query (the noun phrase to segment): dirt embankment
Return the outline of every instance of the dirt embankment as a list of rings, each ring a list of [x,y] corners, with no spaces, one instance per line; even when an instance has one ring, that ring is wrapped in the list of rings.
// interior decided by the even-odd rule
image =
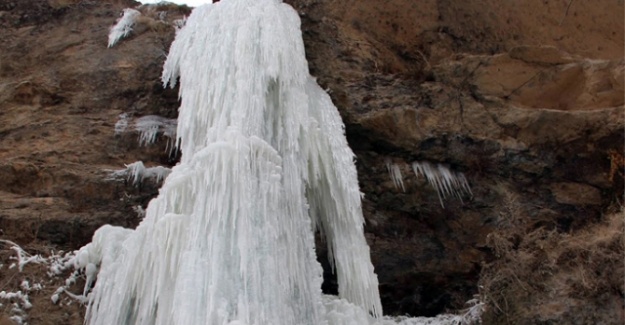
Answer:
[[[290,0],[302,18],[302,29],[311,71],[330,92],[345,121],[348,140],[355,150],[367,221],[367,233],[386,314],[430,315],[461,308],[475,294],[488,303],[486,324],[621,324],[623,320],[623,213],[614,207],[622,204],[624,180],[624,36],[623,1],[542,1],[506,2],[494,0],[361,1]],[[149,11],[131,36],[112,49],[106,49],[107,32],[123,8],[138,5],[130,1],[43,0],[17,1],[0,0],[0,165],[0,220],[1,238],[14,240],[38,252],[42,245],[74,249],[88,241],[94,230],[104,222],[133,227],[139,221],[133,207],[144,206],[157,191],[158,184],[145,183],[142,187],[108,179],[109,171],[141,159],[148,165],[172,165],[177,159],[166,152],[166,138],[149,147],[139,147],[136,132],[114,132],[121,113],[131,120],[148,115],[176,117],[177,93],[160,86],[160,70],[174,33],[172,21],[189,12],[187,7],[165,6]],[[473,194],[439,201],[436,190],[412,171],[412,162],[436,164],[468,179]],[[39,314],[68,312],[62,308],[50,307],[42,297]],[[0,278],[16,277],[8,283],[19,287],[19,274],[5,269]],[[387,169],[399,171],[404,189],[395,185]],[[57,324],[38,316],[33,309],[31,324]],[[331,274],[327,272],[324,290],[337,290]],[[79,308],[62,321],[80,323]]]

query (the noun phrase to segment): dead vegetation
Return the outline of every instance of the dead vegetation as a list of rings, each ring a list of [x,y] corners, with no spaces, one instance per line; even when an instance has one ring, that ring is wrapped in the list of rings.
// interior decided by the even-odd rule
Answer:
[[[25,263],[21,271],[13,246],[6,241],[0,243],[0,292],[11,293],[21,292],[28,296],[27,300],[32,305],[29,309],[20,298],[0,299],[0,325],[15,325],[19,323],[17,316],[23,321],[29,324],[52,325],[62,324],[67,325],[79,325],[83,324],[85,306],[70,298],[66,293],[61,293],[60,299],[55,305],[50,299],[57,289],[65,284],[65,279],[69,275],[69,271],[58,276],[50,276],[49,271],[50,264],[34,262]],[[30,256],[40,255],[45,258],[53,253],[52,247],[48,244],[35,241],[21,247]],[[80,293],[84,284],[84,279],[78,277],[78,281],[69,287],[70,291]]]
[[[490,306],[484,318],[485,324],[623,324],[625,320],[623,309],[625,292],[624,247],[623,235],[625,211],[621,208],[615,209],[605,215],[601,222],[570,233],[564,233],[541,220],[529,217],[522,204],[515,195],[504,191],[505,210],[501,211],[498,230],[488,236],[487,245],[495,255],[495,259],[484,266],[479,284],[482,298]]]

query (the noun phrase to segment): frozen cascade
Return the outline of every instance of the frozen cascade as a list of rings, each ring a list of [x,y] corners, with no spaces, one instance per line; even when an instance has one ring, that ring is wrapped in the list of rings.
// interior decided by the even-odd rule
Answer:
[[[361,200],[353,154],[346,141],[343,124],[329,97],[309,74],[297,12],[279,0],[224,0],[217,3],[197,7],[177,34],[164,67],[163,82],[172,86],[179,81],[181,101],[175,141],[181,151],[181,161],[166,178],[158,196],[149,203],[144,219],[135,230],[104,226],[95,233],[93,242],[78,251],[72,263],[88,272],[90,282],[98,275],[90,296],[85,323],[92,325],[301,325],[321,325],[460,324],[457,318],[426,320],[382,317],[377,278],[370,260],[369,248],[364,238]],[[339,298],[321,294],[322,270],[315,257],[314,234],[317,230],[322,233],[328,246],[330,261],[338,277]]]
[[[95,258],[85,262],[98,265],[99,272],[87,312],[87,324],[285,324],[325,324],[325,309],[321,292],[321,267],[315,259],[313,230],[320,230],[324,234],[339,281],[339,296],[373,315],[382,315],[377,284],[363,232],[363,220],[353,152],[347,146],[341,119],[330,99],[309,74],[299,27],[299,17],[291,7],[276,0],[227,0],[196,8],[172,45],[164,68],[163,81],[172,86],[179,78],[181,102],[177,131],[182,157],[164,183],[158,196],[148,206],[144,220],[124,241],[113,260],[98,259],[98,254],[81,253]]]

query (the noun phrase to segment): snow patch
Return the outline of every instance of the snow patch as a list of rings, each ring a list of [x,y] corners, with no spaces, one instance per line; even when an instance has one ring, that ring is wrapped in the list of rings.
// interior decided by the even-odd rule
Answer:
[[[176,31],[176,35],[186,24],[187,18],[185,15],[183,18],[179,19],[175,19],[172,23]]]

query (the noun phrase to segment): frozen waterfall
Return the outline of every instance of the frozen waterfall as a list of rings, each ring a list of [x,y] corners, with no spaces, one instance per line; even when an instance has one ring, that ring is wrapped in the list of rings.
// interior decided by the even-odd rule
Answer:
[[[91,325],[130,324],[250,324],[267,325],[322,324],[326,322],[326,309],[321,291],[322,273],[314,252],[314,230],[320,230],[325,237],[339,282],[339,296],[373,315],[382,314],[376,279],[363,232],[363,219],[353,153],[347,145],[340,116],[328,96],[308,73],[298,15],[291,7],[276,0],[227,0],[196,8],[172,45],[163,72],[163,83],[174,85],[179,78],[181,102],[177,130],[177,142],[182,153],[181,162],[172,169],[159,194],[148,206],[145,219],[114,251],[116,256],[103,257],[96,241],[84,250],[82,263],[100,265],[97,281],[90,297],[87,320]]]
[[[181,101],[175,143],[182,152],[181,161],[166,179],[158,196],[149,203],[145,217],[135,231],[107,226],[97,231],[92,242],[80,250],[73,261],[74,265],[85,270],[91,283],[97,273],[97,279],[88,299],[86,322],[91,325],[298,325],[440,324],[429,320],[380,318],[382,312],[377,281],[364,235],[360,193],[353,154],[346,142],[343,124],[329,97],[309,74],[297,12],[279,0],[226,0],[196,8],[172,44],[163,72],[163,83],[173,86],[179,81]],[[331,263],[338,277],[339,297],[324,296],[321,291],[322,269],[316,260],[314,235],[319,230],[327,244]],[[449,323],[460,323],[450,317]]]

